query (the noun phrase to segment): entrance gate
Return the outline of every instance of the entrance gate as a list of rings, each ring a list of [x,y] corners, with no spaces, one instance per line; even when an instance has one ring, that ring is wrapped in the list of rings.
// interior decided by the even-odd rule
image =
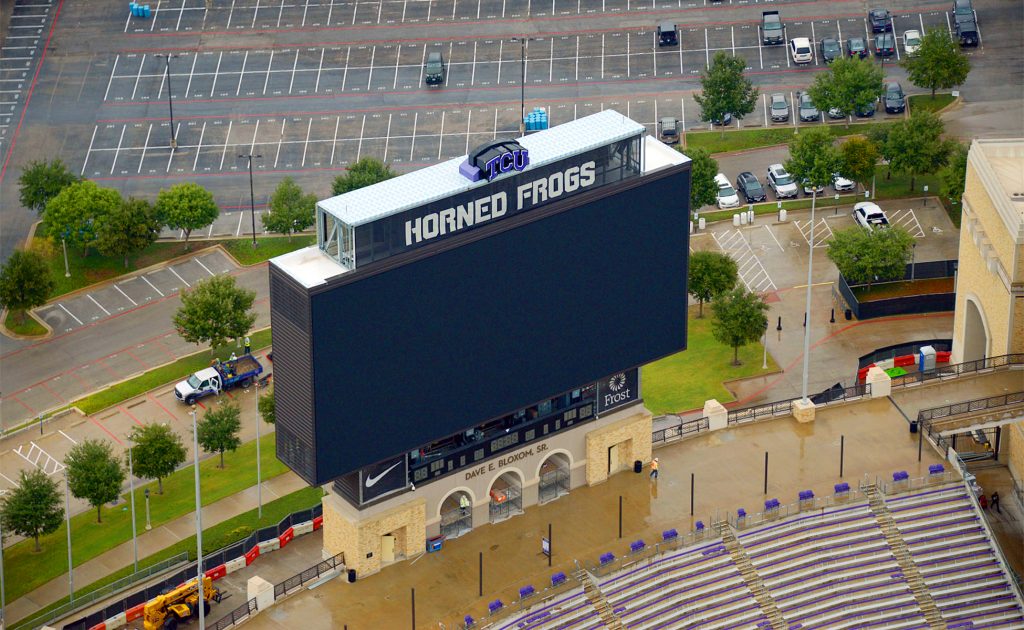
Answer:
[[[554,453],[544,460],[540,468],[538,491],[538,501],[542,503],[555,499],[564,494],[568,494],[570,490],[570,464],[567,456],[562,453]]]
[[[521,483],[517,475],[513,473],[505,473],[495,480],[490,491],[489,516],[492,523],[503,520],[522,511],[522,498]]]

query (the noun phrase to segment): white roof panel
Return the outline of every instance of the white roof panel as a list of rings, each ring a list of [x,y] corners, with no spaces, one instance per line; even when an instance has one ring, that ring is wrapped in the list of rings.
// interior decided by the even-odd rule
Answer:
[[[490,184],[487,180],[471,182],[459,173],[459,166],[468,156],[464,156],[408,173],[395,178],[320,201],[318,206],[344,223],[354,227],[406,210]],[[561,160],[583,152],[643,133],[644,126],[611,109],[516,139],[530,154],[530,168]]]

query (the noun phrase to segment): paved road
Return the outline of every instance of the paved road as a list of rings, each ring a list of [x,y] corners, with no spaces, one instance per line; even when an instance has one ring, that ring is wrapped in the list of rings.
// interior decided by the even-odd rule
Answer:
[[[612,106],[653,128],[659,116],[674,115],[692,129],[700,127],[692,96],[700,71],[716,51],[745,57],[751,78],[765,93],[780,91],[791,97],[825,67],[817,53],[812,64],[796,67],[781,47],[761,47],[757,33],[759,2],[706,4],[689,0],[555,0],[551,2],[502,2],[498,0],[452,0],[361,2],[206,3],[199,0],[157,4],[152,20],[132,19],[116,0],[54,0],[61,13],[38,78],[24,125],[18,133],[6,180],[30,159],[61,154],[73,169],[128,193],[151,198],[160,187],[182,180],[198,180],[211,188],[224,208],[238,208],[248,199],[248,181],[238,153],[258,151],[256,197],[262,203],[279,179],[290,174],[315,193],[326,196],[331,177],[357,158],[373,154],[404,170],[465,153],[475,142],[518,129],[521,45],[510,38],[525,35],[527,107],[546,107],[554,124]],[[978,0],[983,46],[970,52],[975,68],[963,90],[965,105],[957,133],[1007,135],[1022,134],[1019,27],[1022,20],[1020,3]],[[836,2],[779,2],[790,37],[855,36],[864,32],[864,2],[847,0]],[[945,0],[891,2],[897,35],[909,28],[948,28]],[[33,216],[17,208],[15,186],[5,186],[0,194],[0,257],[24,235]],[[421,87],[422,58],[429,51],[442,50],[449,62],[446,87],[428,90]],[[680,24],[681,45],[673,49],[656,49],[653,26],[664,17]],[[169,150],[168,94],[174,99],[176,151]],[[743,125],[765,126],[763,101]],[[895,59],[885,65],[886,75],[907,82]],[[177,54],[169,63],[159,54]]]

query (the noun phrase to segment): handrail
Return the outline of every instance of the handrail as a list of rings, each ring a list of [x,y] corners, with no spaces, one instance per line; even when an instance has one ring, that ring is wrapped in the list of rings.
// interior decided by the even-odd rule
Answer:
[[[959,402],[921,410],[918,414],[918,422],[929,422],[933,420],[949,418],[956,415],[962,415],[995,408],[1016,405],[1024,403],[1024,390],[1007,394]]]

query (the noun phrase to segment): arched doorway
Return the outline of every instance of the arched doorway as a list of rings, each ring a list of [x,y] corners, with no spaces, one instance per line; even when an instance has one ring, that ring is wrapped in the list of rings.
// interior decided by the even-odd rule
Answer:
[[[522,512],[522,476],[516,471],[508,471],[503,473],[493,481],[489,490],[490,501],[489,506],[490,523],[495,523]]]
[[[539,471],[538,500],[542,503],[556,499],[561,496],[570,492],[570,467],[571,463],[566,453],[556,452],[547,457],[541,465]]]
[[[440,533],[447,539],[456,538],[472,530],[472,523],[473,501],[471,495],[463,490],[457,490],[445,498],[441,505],[441,520]]]
[[[965,362],[982,360],[987,357],[989,341],[987,330],[983,315],[978,305],[974,299],[968,297],[965,301],[963,360]]]

